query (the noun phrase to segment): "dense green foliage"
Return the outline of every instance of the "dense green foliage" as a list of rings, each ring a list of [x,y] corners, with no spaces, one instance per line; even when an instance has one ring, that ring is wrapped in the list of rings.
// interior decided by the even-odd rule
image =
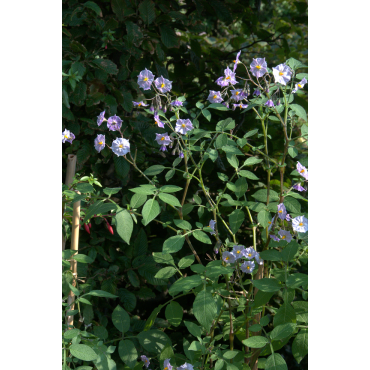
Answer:
[[[76,135],[74,142],[63,149],[63,161],[69,153],[77,154],[79,174],[73,188],[82,192],[80,197],[65,188],[64,199],[67,205],[63,227],[66,237],[70,236],[70,218],[73,201],[82,200],[82,218],[92,223],[91,234],[80,231],[77,293],[79,303],[74,313],[76,329],[68,330],[64,336],[71,358],[93,360],[97,370],[141,368],[144,363],[136,362],[142,353],[159,359],[161,367],[165,358],[173,358],[177,365],[197,359],[209,345],[206,338],[214,319],[220,315],[214,334],[216,345],[228,344],[230,334],[229,311],[221,312],[221,297],[230,296],[225,286],[226,267],[215,261],[214,247],[222,244],[210,236],[207,227],[213,215],[202,187],[192,179],[181,209],[184,187],[190,177],[184,161],[169,152],[162,154],[154,140],[155,134],[167,131],[154,126],[150,112],[134,111],[132,101],[154,98],[153,90],[144,91],[137,86],[137,74],[146,68],[173,81],[172,94],[187,97],[180,114],[190,116],[196,127],[215,132],[211,135],[200,131],[194,134],[191,149],[196,160],[202,162],[202,182],[207,192],[215,197],[226,189],[218,210],[227,224],[218,223],[218,234],[225,245],[232,244],[229,227],[240,245],[250,246],[255,241],[275,281],[245,281],[247,289],[258,288],[260,293],[254,296],[254,306],[242,301],[233,306],[233,317],[240,330],[235,334],[234,353],[224,347],[218,349],[216,368],[232,370],[235,363],[242,363],[244,347],[262,348],[261,357],[266,359],[272,351],[261,335],[261,325],[271,335],[273,350],[283,354],[289,369],[305,369],[306,328],[296,328],[307,324],[307,235],[302,234],[287,247],[285,243],[266,239],[266,224],[277,211],[277,205],[297,178],[295,166],[297,160],[307,167],[307,95],[301,91],[289,100],[290,141],[286,143],[278,116],[267,112],[262,106],[267,99],[255,99],[253,104],[242,113],[219,106],[210,107],[206,101],[208,91],[217,87],[214,82],[228,65],[232,66],[237,51],[242,50],[241,61],[248,65],[254,57],[265,57],[270,67],[293,57],[306,64],[307,30],[306,2],[288,1],[151,1],[118,0],[81,2],[71,0],[63,2],[63,125]],[[132,156],[145,176],[123,158],[114,156],[107,147],[100,154],[95,151],[93,141],[97,134],[104,133],[109,143],[118,135],[96,124],[96,116],[104,110],[107,117],[116,114],[123,120],[124,136],[130,140]],[[283,202],[292,216],[307,215],[306,197],[288,195]],[[63,296],[68,296],[73,278],[69,271],[71,254],[68,245],[64,253]],[[263,311],[266,315],[251,328],[247,344],[244,319],[254,320]],[[284,149],[288,151],[284,181],[280,182],[280,163]],[[191,230],[190,241],[205,268],[197,262],[183,235]],[[113,235],[106,229],[104,220],[95,214],[105,216],[114,227]],[[207,159],[200,154],[203,145],[212,143]],[[266,194],[267,172],[271,175],[269,182],[269,201]],[[205,289],[201,279],[207,277],[212,283]],[[94,352],[82,341],[94,342]],[[237,76],[248,77],[241,67]],[[260,359],[260,368],[271,368]],[[214,293],[219,294],[219,301],[211,300]],[[187,276],[185,285],[181,283],[180,276]],[[266,148],[271,162],[264,160]],[[303,77],[304,69],[298,71],[298,79]],[[206,306],[208,314],[198,314]],[[279,353],[273,359],[279,365]]]

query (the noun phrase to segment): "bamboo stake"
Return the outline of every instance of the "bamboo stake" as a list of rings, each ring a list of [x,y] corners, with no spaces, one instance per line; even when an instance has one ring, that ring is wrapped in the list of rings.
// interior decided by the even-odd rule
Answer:
[[[76,164],[77,160],[77,156],[73,154],[69,154],[71,155],[68,155],[67,163],[67,167],[66,174],[65,183],[66,185],[70,185],[73,181],[74,175],[75,177]],[[65,245],[66,241],[62,233],[62,250],[65,250]],[[64,206],[62,210],[62,216],[64,213]]]

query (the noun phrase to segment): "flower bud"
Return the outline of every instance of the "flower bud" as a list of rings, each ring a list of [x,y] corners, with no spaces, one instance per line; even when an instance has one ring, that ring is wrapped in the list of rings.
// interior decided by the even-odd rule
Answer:
[[[90,234],[90,230],[89,225],[85,223],[83,226],[84,226],[85,231],[89,234]]]
[[[112,227],[108,222],[107,220],[106,222],[106,226],[108,231],[113,235],[114,235],[114,232]]]

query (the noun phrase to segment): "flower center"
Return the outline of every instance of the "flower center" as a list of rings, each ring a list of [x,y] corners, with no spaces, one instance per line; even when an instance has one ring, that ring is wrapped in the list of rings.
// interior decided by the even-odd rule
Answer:
[[[273,222],[269,221],[268,224],[271,224]]]
[[[250,268],[250,266],[247,266],[248,271]]]
[[[299,222],[299,226],[303,226],[303,225],[302,221],[300,224]]]
[[[146,77],[145,76],[144,81],[148,81],[148,77]]]
[[[163,137],[159,140],[163,141],[165,138]]]
[[[187,126],[184,124],[180,125],[184,128]]]
[[[102,145],[104,143],[101,141],[97,144]]]
[[[224,258],[227,260],[229,260],[229,257]]]
[[[242,104],[240,104],[239,107],[242,108]]]
[[[303,168],[300,172],[300,173],[304,173],[305,171]]]
[[[140,102],[138,105],[138,107],[140,107],[142,103]]]
[[[161,85],[161,88],[164,88],[165,86],[165,84],[163,82]]]
[[[239,250],[235,253],[240,254],[240,250]]]
[[[251,257],[251,253],[250,254],[249,252],[248,257]]]
[[[297,87],[302,88],[302,85],[300,84],[297,85],[299,86]]]
[[[262,68],[260,67],[262,66],[258,65],[256,67],[258,70]]]
[[[280,238],[285,239],[287,237],[284,235]]]
[[[227,75],[226,80],[230,79],[230,76],[228,76]]]
[[[236,60],[233,60],[234,63],[236,63]]]
[[[284,74],[284,72],[279,72],[279,76],[283,76]]]
[[[64,136],[67,140],[68,136],[68,135],[64,135]]]
[[[239,95],[239,94],[238,90],[235,94],[235,95]]]
[[[164,370],[168,370],[168,367],[165,367]]]
[[[282,210],[279,210],[278,213],[282,213]]]
[[[123,145],[121,144],[120,143],[119,148],[123,148]]]

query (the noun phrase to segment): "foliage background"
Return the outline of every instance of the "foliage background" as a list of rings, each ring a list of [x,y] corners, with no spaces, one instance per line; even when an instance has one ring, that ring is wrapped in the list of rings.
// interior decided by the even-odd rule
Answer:
[[[107,143],[115,139],[113,133],[96,125],[96,116],[105,109],[107,118],[115,113],[122,118],[126,137],[130,139],[132,153],[137,149],[139,166],[143,170],[155,163],[171,167],[175,156],[161,154],[154,141],[155,133],[165,131],[154,127],[152,120],[133,110],[132,101],[154,96],[150,91],[144,93],[137,85],[137,74],[146,67],[157,76],[162,75],[174,82],[172,92],[179,96],[185,94],[189,109],[198,101],[205,101],[211,88],[218,90],[215,82],[227,65],[231,65],[237,51],[242,50],[241,60],[247,64],[255,57],[265,57],[270,67],[293,57],[307,64],[307,3],[303,1],[241,1],[233,0],[155,1],[114,0],[87,2],[71,0],[63,2],[63,72],[67,74],[63,81],[63,127],[72,131],[77,136],[72,145],[65,145],[63,152],[63,172],[67,154],[77,153],[79,174],[84,175],[94,174],[104,186],[124,188],[113,198],[122,205],[128,204],[132,194],[127,190],[146,181],[121,158],[114,158],[108,148],[99,154],[94,150],[93,141],[98,133],[105,133]],[[93,332],[105,339],[116,331],[110,319],[113,310],[119,302],[136,320],[138,333],[153,309],[168,299],[167,284],[153,277],[161,267],[153,260],[152,252],[161,252],[163,241],[172,235],[157,225],[141,226],[140,219],[135,227],[130,247],[116,235],[110,235],[99,220],[94,219],[91,236],[81,230],[81,251],[94,259],[94,264],[79,264],[79,276],[86,277],[85,289],[100,289],[118,295],[121,299],[104,302],[97,297],[93,307],[82,305],[85,324],[93,323]],[[206,183],[217,185],[218,179],[216,172],[228,173],[233,170],[222,156],[214,163],[209,160],[204,168],[207,175]],[[228,117],[235,119],[238,129],[243,133],[258,126],[250,110],[242,116],[237,112],[228,112]],[[299,365],[294,361],[289,344],[284,347],[289,370],[307,368],[306,359]],[[202,114],[198,119],[201,126],[211,128],[226,115],[214,110],[210,123]],[[170,334],[172,341],[182,348],[182,337],[189,335],[183,324]],[[245,222],[238,237],[240,244],[251,245],[251,231]],[[194,241],[194,247],[204,261],[212,247]],[[271,140],[269,150],[271,157],[278,156],[282,148]],[[272,127],[268,130],[277,141],[283,143],[282,133]],[[171,210],[166,208],[159,218],[164,222],[173,218]],[[265,172],[262,163],[254,168],[256,176],[263,178]],[[295,101],[307,109],[305,95],[295,96]],[[184,247],[176,256],[177,261],[191,252]],[[154,324],[162,327],[166,325],[163,312]],[[277,172],[270,183],[278,189],[280,185]],[[256,182],[247,192],[258,190],[264,184]],[[255,137],[252,142],[256,147],[263,144],[263,139]],[[69,290],[66,277],[63,286],[64,294]],[[167,181],[162,173],[158,178],[163,185]],[[180,305],[191,307],[185,297]],[[302,272],[306,272],[306,261],[302,261]],[[205,214],[204,225],[209,222]],[[303,165],[306,158],[299,158]],[[190,195],[199,189],[193,188]],[[225,215],[230,210],[225,206]],[[181,186],[181,178],[176,185]],[[196,198],[187,202],[197,202]]]

